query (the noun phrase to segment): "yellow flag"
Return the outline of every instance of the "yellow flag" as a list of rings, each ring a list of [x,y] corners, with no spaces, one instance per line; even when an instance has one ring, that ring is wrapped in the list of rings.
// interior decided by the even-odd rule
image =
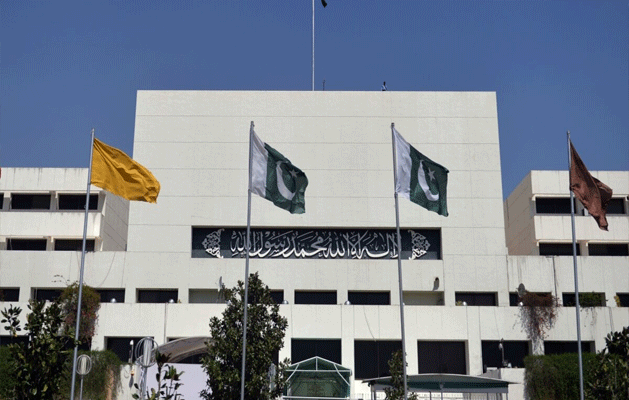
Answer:
[[[150,171],[140,164],[136,162],[123,152],[118,149],[111,147],[94,138],[94,144],[92,161],[91,184],[106,190],[112,193],[128,200],[135,200],[155,203],[160,190],[160,184]]]

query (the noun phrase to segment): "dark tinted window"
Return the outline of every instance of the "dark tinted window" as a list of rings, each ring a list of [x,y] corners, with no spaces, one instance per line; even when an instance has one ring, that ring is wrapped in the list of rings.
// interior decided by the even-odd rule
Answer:
[[[429,341],[418,341],[418,364],[419,368],[418,373],[441,373],[460,374],[465,375],[467,372],[465,346],[465,342],[451,342]]]
[[[7,250],[24,251],[45,251],[47,244],[47,239],[23,239],[7,238]]]
[[[579,299],[580,307],[600,307],[605,306],[605,297],[604,293],[584,292],[579,292]],[[564,307],[576,307],[576,297],[575,293],[562,293],[562,301]]]
[[[341,339],[291,339],[291,362],[294,363],[308,359],[317,356],[341,365]]]
[[[578,341],[544,341],[544,350],[546,355],[553,354],[578,353]],[[586,342],[582,341],[581,346],[582,352],[594,352],[594,342]]]
[[[573,256],[573,248],[572,243],[539,243],[539,251],[541,256]],[[580,255],[580,247],[577,243],[576,249],[577,251],[577,255]]]
[[[125,289],[96,289],[100,296],[100,302],[112,302],[112,299],[119,303],[124,303],[125,299]]]
[[[0,210],[2,210],[4,202],[4,193],[0,192]]]
[[[62,290],[60,289],[36,289],[38,288],[34,289],[34,298],[39,301],[45,300],[49,301],[53,301],[59,297],[61,296]]]
[[[295,304],[337,304],[337,295],[336,291],[295,291]]]
[[[539,214],[571,214],[570,197],[562,198],[541,198],[539,197],[535,199],[536,205],[536,212]]]
[[[282,304],[284,299],[284,291],[282,290],[271,290],[270,293],[270,295],[273,300],[276,304]]]
[[[0,288],[0,302],[4,301],[9,302],[15,302],[19,301],[19,288]]]
[[[469,306],[497,306],[496,296],[496,292],[456,292],[455,297],[456,302],[465,302]]]
[[[484,369],[488,367],[500,368],[505,367],[510,363],[513,368],[524,368],[524,359],[529,353],[529,346],[527,341],[503,341],[502,343],[504,351],[504,366],[503,364],[502,351],[500,348],[500,341],[482,341],[482,357]]]
[[[138,303],[167,303],[171,300],[176,303],[178,299],[178,290],[174,289],[160,290],[148,289],[140,290],[138,292]]]
[[[509,295],[509,305],[512,306],[518,306],[520,301],[519,295],[518,294],[514,292],[510,292]]]
[[[620,198],[612,198],[609,202],[606,210],[607,214],[625,214],[624,199]]]
[[[46,210],[50,209],[51,194],[12,194],[11,199],[11,208],[16,210],[21,209],[29,209]]]
[[[110,350],[116,354],[122,362],[127,362],[131,359],[133,362],[135,358],[134,348],[140,341],[144,337],[105,337],[105,346],[107,350]],[[133,339],[134,347],[132,348],[130,343]]]
[[[84,205],[85,207],[86,195],[84,194],[59,194],[59,203],[58,210],[85,210]],[[97,210],[98,204],[98,194],[90,194],[89,203],[89,210]]]
[[[390,305],[390,292],[378,292],[356,291],[350,291],[348,294],[348,299],[352,305]]]
[[[56,239],[54,243],[55,243],[54,248],[55,251],[82,251],[82,239]],[[94,239],[86,239],[86,252],[94,252],[95,241]]]
[[[629,245],[626,243],[617,244],[593,243],[589,243],[588,246],[589,255],[594,256],[629,256]]]
[[[20,343],[28,343],[28,336],[20,336],[4,335],[0,335],[0,346],[11,345],[9,344]]]
[[[617,292],[618,300],[620,307],[629,307],[629,293],[618,293]]]
[[[381,340],[377,341],[371,340],[356,340],[354,343],[355,375],[355,379],[367,379],[388,376],[390,376],[388,361],[391,359],[392,353],[402,349],[401,341],[387,341]]]

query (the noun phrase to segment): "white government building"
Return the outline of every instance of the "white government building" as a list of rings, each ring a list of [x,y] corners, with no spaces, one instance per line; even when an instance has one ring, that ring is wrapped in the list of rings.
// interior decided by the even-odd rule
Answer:
[[[151,170],[162,186],[157,204],[129,202],[93,186],[88,223],[85,283],[100,291],[102,302],[93,349],[111,348],[127,361],[130,341],[151,335],[159,344],[180,338],[209,336],[209,317],[219,316],[225,307],[219,292],[221,284],[231,288],[244,278],[243,238],[247,219],[249,128],[252,120],[257,134],[307,174],[306,214],[293,215],[254,194],[251,213],[255,253],[249,265],[271,289],[289,323],[280,357],[296,362],[317,355],[352,369],[351,398],[371,398],[364,379],[387,375],[390,352],[401,348],[398,273],[394,243],[395,223],[391,123],[412,146],[450,170],[447,196],[449,217],[442,217],[400,197],[400,221],[403,237],[403,290],[408,374],[445,373],[480,375],[487,370],[510,382],[523,382],[523,357],[534,352],[559,353],[577,350],[574,283],[567,171],[531,171],[508,198],[503,202],[496,93],[489,92],[138,91],[133,158]],[[78,281],[88,168],[3,168],[0,185],[0,308],[15,304],[25,309],[29,298],[52,299],[68,283]],[[602,307],[581,311],[583,350],[600,352],[605,346],[604,336],[629,324],[629,171],[590,171],[615,191],[608,212],[609,232],[602,231],[577,201],[576,227],[580,292],[600,293]],[[517,290],[521,284],[529,291],[556,295],[564,304],[542,347],[530,342],[520,324]],[[511,385],[511,399],[522,398],[522,385]],[[501,339],[503,343],[506,368],[502,368]],[[86,132],[85,151],[89,152],[89,136]]]

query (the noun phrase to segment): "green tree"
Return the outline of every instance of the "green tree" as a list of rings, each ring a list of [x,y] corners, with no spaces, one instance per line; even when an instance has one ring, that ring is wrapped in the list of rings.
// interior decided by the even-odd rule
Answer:
[[[629,327],[625,327],[621,332],[613,332],[607,335],[606,340],[606,347],[602,352],[598,354],[594,370],[586,387],[586,391],[588,399],[598,399],[625,400],[629,399]]]
[[[79,342],[87,344],[91,349],[91,340],[95,333],[95,329],[98,318],[98,312],[100,308],[100,295],[96,290],[89,286],[84,284],[82,290],[81,311],[81,315],[79,331]],[[76,282],[65,288],[60,297],[59,301],[64,317],[64,330],[67,335],[71,337],[75,336],[78,302],[79,284]]]
[[[388,362],[391,378],[391,386],[384,389],[386,400],[404,400],[404,385],[402,351],[399,350],[391,354],[391,358]],[[408,400],[417,400],[418,398],[417,394],[413,392],[408,393]]]
[[[10,373],[15,383],[15,396],[19,399],[53,400],[60,392],[60,388],[69,371],[67,365],[73,355],[69,349],[73,340],[63,333],[63,314],[58,302],[53,302],[48,305],[45,301],[30,300],[28,307],[31,312],[27,315],[24,329],[27,333],[28,342],[9,345],[12,362]],[[4,328],[14,336],[21,330],[19,318],[22,311],[19,307],[11,307],[2,311],[2,324],[8,324]]]
[[[287,319],[279,315],[279,307],[271,297],[269,287],[263,284],[257,273],[250,275],[248,289],[248,309],[245,387],[245,400],[266,400],[279,397],[286,383],[285,370],[289,362],[287,358],[277,366],[274,378],[270,372],[274,356],[282,347],[287,325]],[[208,375],[207,388],[201,392],[201,396],[208,400],[240,400],[241,382],[244,287],[244,283],[239,281],[237,287],[225,290],[226,307],[221,318],[214,317],[210,319],[211,340],[207,346],[207,355],[203,361],[203,367]]]

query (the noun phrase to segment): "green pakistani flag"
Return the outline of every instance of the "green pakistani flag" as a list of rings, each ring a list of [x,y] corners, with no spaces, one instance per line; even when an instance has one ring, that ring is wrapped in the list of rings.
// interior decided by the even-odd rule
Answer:
[[[305,174],[285,157],[260,139],[251,128],[251,192],[271,201],[277,206],[295,214],[301,214],[305,212],[305,191],[308,184],[308,180]]]
[[[396,187],[396,193],[429,210],[444,216],[448,216],[447,205],[446,201],[448,170],[439,164],[434,162],[408,144],[393,126],[394,140],[394,144],[396,151],[397,176]]]

